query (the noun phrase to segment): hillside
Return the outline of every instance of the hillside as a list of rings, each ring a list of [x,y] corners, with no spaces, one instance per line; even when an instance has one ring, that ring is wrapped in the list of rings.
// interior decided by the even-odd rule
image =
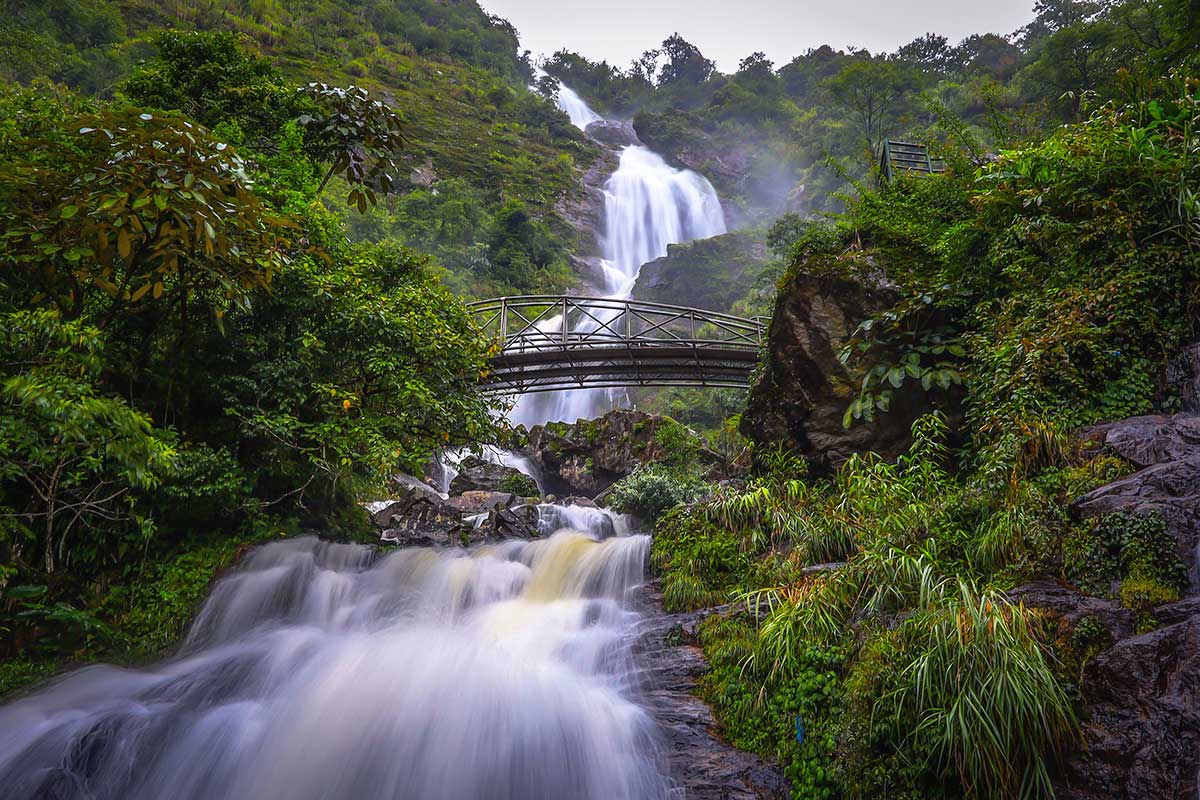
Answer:
[[[128,77],[159,59],[159,32],[169,29],[232,32],[243,49],[264,55],[285,82],[298,87],[313,80],[340,86],[358,85],[377,94],[403,117],[402,174],[393,195],[364,218],[344,213],[356,238],[377,241],[392,238],[438,257],[456,291],[476,296],[567,287],[574,282],[570,259],[579,235],[555,208],[580,191],[579,176],[597,152],[550,103],[526,88],[531,66],[519,55],[516,33],[505,21],[485,14],[475,2],[359,3],[345,0],[292,4],[216,2],[203,5],[122,0],[30,2],[14,2],[9,24],[0,29],[0,77],[16,82],[54,81],[101,98],[123,98]],[[521,257],[502,254],[513,228],[519,228]],[[334,193],[325,202],[338,206]]]
[[[813,215],[843,208],[843,198],[872,173],[885,138],[930,142],[936,149],[965,150],[979,163],[995,152],[1039,140],[1057,125],[1081,120],[1100,102],[1137,96],[1147,91],[1146,75],[1162,75],[1199,48],[1195,5],[1186,0],[1102,2],[1087,0],[1048,0],[1035,4],[1036,18],[1022,30],[975,34],[957,43],[930,32],[890,52],[823,46],[807,50],[785,64],[774,64],[761,53],[748,53],[735,73],[724,74],[693,44],[674,33],[626,67],[591,60],[565,49],[555,53],[544,66],[602,111],[632,119],[641,140],[681,165],[704,172],[731,207],[736,225],[763,226],[785,211]]]

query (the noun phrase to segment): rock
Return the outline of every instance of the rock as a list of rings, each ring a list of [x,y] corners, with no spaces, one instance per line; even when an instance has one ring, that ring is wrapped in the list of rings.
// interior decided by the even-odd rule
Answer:
[[[1068,638],[1078,622],[1085,617],[1091,617],[1102,625],[1111,641],[1116,641],[1130,635],[1136,629],[1132,612],[1124,608],[1117,601],[1086,595],[1074,589],[1052,581],[1035,581],[1015,588],[1008,593],[1010,600],[1022,602],[1026,606],[1047,612],[1057,621],[1058,638]]]
[[[1200,413],[1200,343],[1195,343],[1186,347],[1181,353],[1168,367],[1166,378],[1168,385],[1179,393],[1183,411],[1191,413]]]
[[[739,750],[719,739],[715,733],[716,721],[711,709],[696,696],[698,679],[707,668],[701,649],[693,644],[696,627],[703,618],[716,610],[671,615],[663,612],[659,588],[652,584],[639,589],[639,603],[650,610],[634,645],[634,654],[642,671],[644,703],[663,731],[670,775],[681,795],[689,800],[764,800],[788,797],[788,783],[778,768],[754,754]]]
[[[399,508],[397,503],[388,509],[387,527],[381,534],[381,540],[408,546],[453,545],[458,543],[463,522],[462,513],[440,499],[417,498]]]
[[[600,152],[598,157],[592,159],[584,171],[581,179],[582,191],[563,192],[554,203],[554,211],[575,234],[576,250],[581,253],[592,252],[604,228],[603,219],[605,205],[604,184],[617,167],[618,159],[614,151],[606,148],[598,148]],[[574,259],[577,272],[583,274],[588,267],[588,261],[584,259]]]
[[[477,514],[498,507],[507,507],[514,503],[515,496],[509,493],[484,490],[472,490],[450,498],[444,503],[449,507],[453,508],[466,515]]]
[[[525,539],[536,538],[539,534],[539,512],[537,506],[521,504],[513,507],[495,506],[488,510],[473,528],[467,532],[467,538],[472,541],[496,541],[516,538]]]
[[[622,147],[641,143],[631,122],[626,121],[602,119],[589,124],[584,132],[588,137],[602,144],[612,147]]]
[[[767,264],[767,248],[761,236],[743,232],[734,232],[688,243],[668,245],[667,254],[642,266],[631,294],[635,299],[694,307],[728,313],[735,303],[747,294]]]
[[[409,180],[412,185],[423,188],[429,188],[437,181],[437,174],[431,158],[426,158],[424,163],[416,166],[412,169],[409,176]]]
[[[1129,476],[1094,490],[1075,501],[1072,507],[1083,516],[1097,516],[1114,512],[1123,512],[1141,515],[1156,513],[1162,517],[1176,543],[1177,551],[1189,569],[1193,592],[1200,588],[1200,566],[1197,562],[1197,547],[1200,543],[1200,414],[1179,414],[1172,416],[1153,416],[1133,418],[1094,429],[1092,434],[1103,433],[1105,446],[1143,468]]]
[[[1104,445],[1139,468],[1187,458],[1191,454],[1200,453],[1200,414],[1185,413],[1174,415],[1153,415],[1130,418],[1117,422],[1094,427],[1085,432],[1085,438],[1102,439]]]
[[[484,491],[467,491],[459,496],[448,498],[420,496],[374,504],[373,522],[382,529],[381,540],[408,546],[450,546],[513,538],[532,538],[538,535],[539,512],[536,506],[520,504],[515,496],[509,493]]]
[[[1177,798],[1197,797],[1197,773],[1200,768],[1200,602],[1195,551],[1200,540],[1200,416],[1188,413],[1171,416],[1143,416],[1095,427],[1085,432],[1085,439],[1100,443],[1140,468],[1136,473],[1099,488],[1074,501],[1073,510],[1087,517],[1119,511],[1139,515],[1160,514],[1193,578],[1189,597],[1153,610],[1159,629],[1132,636],[1133,619],[1117,603],[1039,584],[1023,596],[1027,603],[1051,609],[1060,618],[1060,636],[1084,614],[1099,620],[1115,642],[1086,663],[1081,680],[1083,746],[1067,755],[1059,781],[1058,796],[1075,800]]]
[[[1064,765],[1057,797],[1075,800],[1109,800],[1114,797],[1129,800],[1191,800],[1197,796],[1197,770],[1200,765],[1200,617],[1193,618],[1118,642],[1092,659],[1085,667],[1080,691],[1085,701],[1082,725],[1084,748],[1070,755]]]
[[[764,445],[781,441],[807,455],[818,472],[836,467],[854,453],[871,450],[891,459],[908,448],[912,421],[931,409],[926,394],[919,390],[898,392],[889,412],[878,414],[873,422],[842,426],[845,410],[859,392],[863,374],[842,364],[838,357],[842,345],[862,320],[891,304],[895,298],[889,289],[868,287],[855,281],[799,274],[778,297],[768,335],[766,365],[752,387],[739,429],[753,441]]]
[[[562,499],[559,503],[564,506],[578,506],[592,508],[596,508],[599,506],[593,500],[585,497],[570,496]]]
[[[640,465],[661,459],[666,454],[655,433],[665,425],[679,425],[667,418],[636,411],[617,410],[595,420],[581,420],[571,424],[558,422],[532,428],[528,433],[526,445],[529,457],[539,467],[544,491],[561,496],[579,495],[594,497]],[[696,455],[702,463],[715,464],[720,458],[696,441]]]
[[[433,500],[443,499],[442,493],[427,483],[413,476],[401,473],[394,477],[393,482],[399,499],[405,499],[413,497],[423,497]]]
[[[523,474],[515,468],[487,461],[474,456],[467,456],[458,465],[459,472],[450,483],[450,495],[457,495],[472,491],[500,491],[505,480]]]

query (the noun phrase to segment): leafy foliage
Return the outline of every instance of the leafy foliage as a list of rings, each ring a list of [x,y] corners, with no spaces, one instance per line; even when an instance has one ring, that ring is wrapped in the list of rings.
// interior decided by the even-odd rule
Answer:
[[[0,359],[6,365],[0,389],[0,541],[7,551],[0,572],[0,588],[25,559],[26,549],[36,552],[48,574],[68,559],[68,536],[82,528],[94,539],[107,538],[124,523],[145,535],[153,535],[153,525],[130,503],[132,491],[154,489],[173,466],[175,451],[168,435],[153,429],[149,418],[119,397],[108,394],[99,386],[103,365],[101,333],[79,321],[64,324],[56,313],[48,311],[21,311],[0,316]],[[100,549],[95,542],[75,550],[79,554]]]
[[[475,390],[488,347],[466,310],[438,280],[426,258],[394,244],[351,245],[339,220],[316,201],[317,169],[300,128],[289,122],[269,137],[279,152],[245,158],[206,128],[179,115],[69,101],[61,106],[37,90],[8,93],[2,101],[18,112],[3,129],[4,181],[0,236],[0,589],[11,586],[0,606],[6,656],[41,641],[28,674],[42,674],[41,661],[72,652],[147,655],[177,633],[218,562],[196,553],[179,577],[187,586],[156,597],[105,587],[146,585],[160,560],[193,549],[203,537],[226,559],[228,542],[294,528],[297,521],[333,532],[352,532],[365,524],[357,492],[377,489],[400,469],[416,470],[436,448],[489,438],[489,405]]]
[[[697,475],[662,465],[639,466],[633,473],[615,483],[607,497],[608,505],[615,510],[625,513],[632,513],[652,527],[666,511],[678,505],[692,502],[706,491],[706,482]]]
[[[1003,483],[982,487],[951,475],[944,420],[927,416],[914,425],[912,449],[893,465],[870,455],[853,457],[828,483],[811,483],[788,471],[786,458],[775,461],[775,471],[760,472],[746,487],[673,512],[657,527],[653,562],[664,574],[664,599],[683,607],[712,603],[735,588],[741,591],[755,627],[739,639],[737,663],[750,688],[735,687],[718,643],[709,677],[724,724],[759,751],[792,761],[794,785],[815,792],[830,790],[849,796],[1039,796],[1047,794],[1053,755],[1074,738],[1075,715],[1038,614],[1012,601],[994,586],[1054,568],[1053,542],[1068,536],[1073,526],[1049,492],[1075,478],[1025,482],[1026,492],[1012,496]],[[982,558],[982,549],[995,530],[1020,518],[1023,542],[1040,554],[1030,560]],[[794,707],[763,705],[763,698],[785,696],[796,682],[805,687],[794,702],[806,703],[820,739],[801,754],[794,747]],[[820,699],[827,683],[811,684],[815,653],[824,652],[847,699],[843,704]]]
[[[132,109],[85,116],[65,123],[52,135],[25,140],[25,151],[0,167],[3,185],[0,258],[21,272],[21,280],[71,319],[81,316],[94,288],[111,300],[111,306],[97,316],[101,328],[126,306],[150,298],[166,306],[184,306],[197,295],[222,296],[228,302],[244,302],[250,290],[265,287],[286,256],[288,221],[267,209],[252,192],[243,161],[227,146],[190,121],[178,116],[159,117]]]
[[[397,166],[393,157],[403,144],[400,117],[381,101],[371,99],[367,91],[355,86],[344,88],[314,82],[299,90],[317,112],[299,115],[297,122],[306,132],[306,150],[315,161],[330,164],[317,189],[319,194],[333,175],[341,175],[351,187],[347,201],[361,213],[369,206],[377,203],[376,191],[386,194],[393,188]]]

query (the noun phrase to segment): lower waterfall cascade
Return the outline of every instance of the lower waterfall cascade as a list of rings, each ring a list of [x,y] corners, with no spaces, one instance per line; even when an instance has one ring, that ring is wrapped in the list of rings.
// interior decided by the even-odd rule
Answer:
[[[629,595],[642,582],[650,537],[634,534],[600,509],[544,506],[545,538],[449,549],[413,548],[390,551],[305,537],[264,544],[215,585],[177,656],[144,671],[94,665],[70,674],[34,694],[0,709],[0,781],[7,797],[169,798],[421,798],[425,800],[572,798],[579,800],[646,800],[673,796],[654,720],[638,702],[639,682],[631,651],[639,616]]]

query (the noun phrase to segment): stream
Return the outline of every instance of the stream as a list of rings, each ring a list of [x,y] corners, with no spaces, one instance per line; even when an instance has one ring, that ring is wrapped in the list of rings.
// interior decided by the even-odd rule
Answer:
[[[651,539],[611,512],[580,505],[541,505],[537,538],[459,547],[380,548],[301,537],[259,546],[216,583],[176,655],[144,670],[98,665],[75,671],[0,709],[0,792],[5,798],[350,800],[354,798],[402,798],[416,800],[635,800],[767,797],[757,786],[779,787],[779,778],[756,759],[715,741],[711,711],[693,696],[703,661],[696,647],[680,647],[673,631],[697,621],[666,616],[645,574]],[[635,143],[619,151],[619,167],[606,184],[601,289],[607,297],[628,297],[641,265],[665,253],[668,244],[723,233],[724,219],[713,187],[701,176],[674,168],[648,149]],[[605,390],[577,390],[522,398],[512,418],[527,424],[594,416],[623,399]],[[565,86],[558,101],[580,128],[601,119]],[[531,473],[528,462],[498,451],[489,457]]]

